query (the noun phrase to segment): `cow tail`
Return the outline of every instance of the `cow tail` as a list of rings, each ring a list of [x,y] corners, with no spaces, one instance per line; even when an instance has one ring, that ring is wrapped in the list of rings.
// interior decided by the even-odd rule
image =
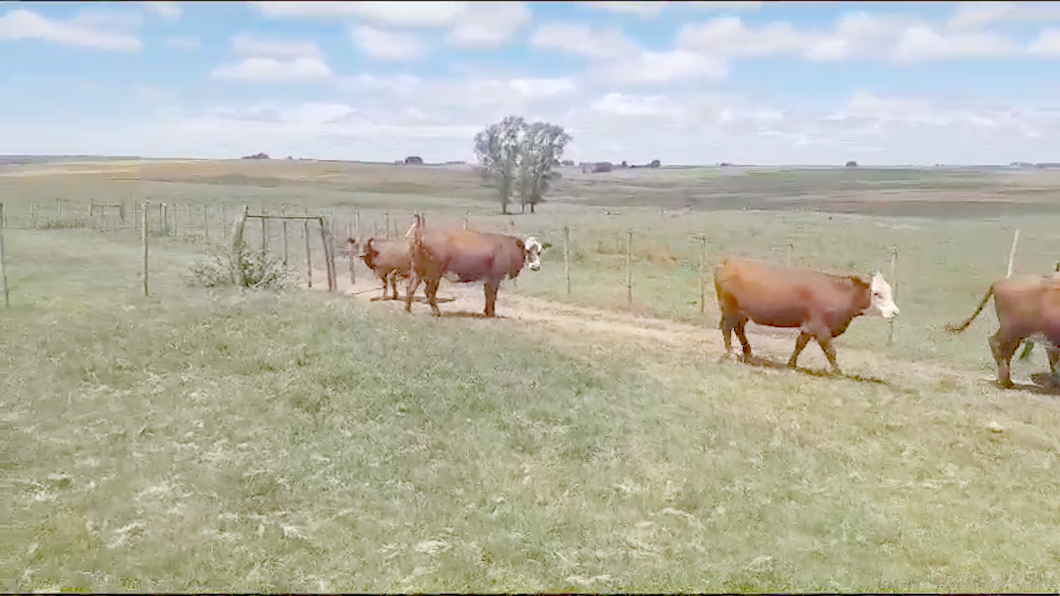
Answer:
[[[946,325],[946,331],[950,333],[958,333],[964,331],[980,313],[993,294],[994,292],[994,285],[992,284],[987,292],[982,299],[978,307],[972,315],[960,325]]]

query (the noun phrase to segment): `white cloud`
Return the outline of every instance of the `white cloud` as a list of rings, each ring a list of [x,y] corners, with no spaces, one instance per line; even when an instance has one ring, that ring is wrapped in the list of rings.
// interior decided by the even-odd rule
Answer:
[[[746,26],[738,16],[727,16],[683,26],[676,35],[676,47],[686,50],[723,58],[753,57],[790,55],[821,62],[838,61],[859,58],[884,58],[906,63],[918,61],[1002,56],[1018,52],[1015,42],[1005,36],[991,32],[972,31],[966,32],[938,31],[926,24],[917,16],[898,14],[879,15],[862,12],[851,12],[841,16],[830,31],[799,30],[786,22],[767,23],[758,27]]]
[[[569,78],[546,79],[538,78],[520,78],[511,80],[509,84],[514,91],[528,97],[549,97],[573,93],[577,88],[576,82]]]
[[[200,39],[194,35],[188,35],[184,36],[174,36],[166,38],[164,43],[168,48],[183,50],[194,50],[200,48]]]
[[[370,26],[386,28],[431,28],[448,30],[447,41],[459,47],[492,47],[510,39],[520,28],[531,20],[532,14],[524,1],[491,2],[411,1],[398,3],[370,1],[357,2],[283,1],[267,1],[254,3],[263,15],[275,18],[344,18],[354,18]]]
[[[726,11],[731,10],[754,10],[760,8],[763,2],[747,1],[705,1],[671,2],[663,0],[599,0],[595,1],[582,2],[582,4],[596,9],[624,14],[636,15],[643,18],[656,16],[665,8],[694,8],[704,10]]]
[[[599,30],[583,23],[573,23],[556,22],[540,25],[530,39],[530,44],[536,48],[562,51],[594,58],[616,58],[630,55],[638,50],[638,45],[623,34],[620,29],[613,27]]]
[[[820,36],[797,30],[790,23],[782,22],[768,23],[757,29],[745,26],[739,17],[726,16],[695,24],[683,25],[676,37],[676,47],[691,51],[725,57],[764,56],[797,53],[808,51],[819,40]]]
[[[107,149],[127,154],[230,157],[263,151],[272,154],[347,159],[395,159],[414,154],[432,161],[471,159],[472,136],[483,127],[513,112],[563,125],[575,136],[569,154],[572,159],[644,162],[657,158],[667,163],[841,164],[852,158],[864,164],[1005,163],[1015,160],[1052,160],[1053,140],[1060,134],[1060,110],[1021,105],[988,105],[973,99],[899,97],[859,92],[840,102],[800,108],[761,100],[735,93],[630,93],[613,89],[597,91],[582,88],[565,79],[512,78],[457,80],[363,75],[347,82],[348,92],[317,102],[264,102],[219,106],[192,114],[159,107],[149,119],[132,123],[107,136],[101,123],[87,120],[74,131],[31,124],[0,115],[0,125],[11,133],[0,138],[0,152],[100,152]],[[143,89],[137,95],[154,103],[164,98],[157,90]]]
[[[410,34],[385,31],[364,25],[353,28],[350,33],[353,43],[369,56],[383,60],[402,61],[414,58],[421,54],[424,48],[417,38]]]
[[[983,1],[979,2],[957,2],[952,15],[947,23],[947,28],[952,30],[981,28],[993,25],[1050,24],[1060,22],[1060,2],[1016,2]]]
[[[256,2],[256,6],[263,15],[273,17],[354,17],[380,25],[406,27],[441,27],[453,25],[467,8],[467,2],[425,1],[410,1],[401,3],[370,1],[357,2],[298,0],[290,1],[279,0]]]
[[[137,30],[142,24],[142,14],[128,10],[97,7],[88,5],[84,8],[80,8],[69,21],[71,25],[95,29],[131,31]]]
[[[532,19],[532,13],[524,2],[474,2],[469,5],[453,25],[447,37],[449,43],[458,47],[493,47],[511,39],[514,34]]]
[[[50,19],[29,10],[18,8],[0,16],[0,41],[11,41],[34,40],[107,50],[128,51],[141,49],[140,39],[135,35],[114,26],[113,20],[109,22],[99,16],[110,13],[84,12],[69,21]]]
[[[596,9],[624,14],[630,14],[642,17],[649,17],[658,15],[664,7],[665,2],[659,1],[643,0],[645,1],[633,0],[614,1],[606,0],[597,0],[599,1],[583,2],[582,4]]]
[[[246,33],[241,33],[232,38],[232,50],[238,54],[283,59],[307,58],[320,60],[322,56],[319,46],[314,42],[283,40],[263,40]]]
[[[644,51],[629,59],[614,62],[605,66],[604,73],[612,80],[631,83],[660,83],[685,79],[708,78],[722,78],[729,72],[725,61],[709,55],[681,50],[673,50],[664,52]]]
[[[290,60],[280,60],[272,58],[258,57],[248,57],[236,63],[224,64],[217,67],[210,75],[215,78],[249,81],[272,82],[330,78],[333,74],[331,70],[323,61],[312,58],[297,58]]]
[[[152,0],[143,3],[144,9],[147,11],[164,18],[175,19],[181,16],[181,9],[178,2],[158,0]]]
[[[1056,28],[1052,28],[1041,31],[1039,34],[1028,46],[1028,52],[1033,55],[1044,55],[1055,56],[1060,55],[1060,29]]]
[[[978,58],[1002,56],[1014,53],[1019,50],[1013,41],[1001,35],[989,32],[941,33],[923,25],[917,25],[906,30],[896,45],[892,55],[894,59],[903,62],[908,62],[937,59]]]

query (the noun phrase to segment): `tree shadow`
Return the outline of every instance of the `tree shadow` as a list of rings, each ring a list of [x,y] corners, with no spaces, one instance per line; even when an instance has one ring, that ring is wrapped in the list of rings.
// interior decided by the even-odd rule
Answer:
[[[844,379],[864,383],[870,383],[895,388],[890,382],[876,377],[845,373],[837,375],[828,370],[812,369],[800,367],[789,367],[786,362],[779,362],[763,358],[753,355],[749,361],[737,360],[739,362],[753,366],[780,371],[794,372],[823,379]]]

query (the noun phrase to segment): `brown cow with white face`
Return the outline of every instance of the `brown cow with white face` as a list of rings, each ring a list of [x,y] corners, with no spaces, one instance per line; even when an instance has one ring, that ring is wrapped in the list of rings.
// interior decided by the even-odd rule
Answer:
[[[466,283],[483,282],[485,294],[485,317],[495,316],[495,303],[500,284],[504,279],[515,279],[525,265],[534,271],[540,269],[540,253],[552,244],[542,244],[533,237],[523,240],[514,236],[457,229],[437,229],[414,226],[411,231],[412,265],[406,295],[406,311],[411,312],[412,295],[421,282],[425,283],[425,292],[435,317],[441,314],[436,301],[438,287],[443,277],[454,283]]]
[[[398,300],[397,285],[398,279],[406,279],[409,274],[411,259],[410,243],[406,240],[379,238],[372,237],[362,242],[356,239],[350,238],[349,242],[355,255],[360,257],[364,262],[383,282],[383,292],[382,299],[386,301],[388,285],[392,288],[392,299]]]
[[[832,339],[844,333],[853,319],[862,315],[890,318],[900,313],[893,300],[891,287],[878,271],[867,280],[857,276],[845,276],[757,260],[734,258],[721,261],[715,273],[715,283],[721,316],[720,327],[724,339],[727,357],[731,354],[731,335],[734,330],[741,343],[745,362],[751,358],[751,348],[744,329],[749,320],[764,326],[802,329],[787,365],[794,367],[801,352],[811,339],[815,339],[825,354],[834,372],[840,374]]]
[[[946,330],[951,333],[958,333],[967,328],[983,309],[993,295],[1000,328],[988,341],[998,369],[998,380],[1003,386],[1011,387],[1010,368],[1011,359],[1025,338],[1045,345],[1052,374],[1056,377],[1060,360],[1060,273],[1041,276],[1021,276],[1002,279],[994,282],[984,296],[975,312],[960,325],[947,325]]]

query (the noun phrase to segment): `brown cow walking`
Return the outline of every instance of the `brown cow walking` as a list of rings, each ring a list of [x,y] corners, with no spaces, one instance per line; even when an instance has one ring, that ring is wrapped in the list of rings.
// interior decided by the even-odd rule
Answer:
[[[411,261],[411,252],[409,242],[405,240],[380,238],[372,238],[366,240],[363,244],[357,239],[348,239],[356,255],[361,257],[365,263],[383,282],[383,292],[382,299],[386,301],[388,285],[392,288],[392,299],[398,300],[397,287],[398,279],[406,279],[409,273]]]
[[[1021,276],[1002,279],[994,282],[984,296],[975,312],[966,320],[959,325],[947,325],[946,330],[951,333],[959,333],[966,329],[982,310],[992,295],[999,322],[999,330],[989,338],[989,344],[998,369],[998,380],[1004,387],[1011,387],[1010,368],[1011,359],[1023,341],[1028,339],[1046,346],[1051,372],[1056,377],[1060,360],[1060,275],[1052,274],[1043,276]]]
[[[727,357],[732,354],[731,337],[733,330],[742,344],[744,362],[751,358],[751,347],[746,336],[745,327],[749,320],[764,326],[802,329],[787,365],[794,367],[800,354],[812,338],[816,340],[836,374],[841,374],[832,340],[845,332],[854,317],[863,315],[890,318],[900,313],[893,300],[891,287],[878,271],[867,281],[857,276],[845,276],[758,260],[734,258],[722,261],[715,273],[715,283],[721,316],[719,327],[723,335]]]
[[[425,291],[434,317],[441,314],[436,301],[439,284],[443,277],[454,283],[484,282],[486,317],[495,316],[495,303],[500,284],[505,279],[515,279],[525,265],[534,271],[540,269],[540,253],[552,244],[542,244],[531,236],[525,241],[514,236],[455,229],[429,228],[414,226],[412,233],[412,264],[406,294],[406,311],[411,312],[412,295],[422,281],[425,285]]]

